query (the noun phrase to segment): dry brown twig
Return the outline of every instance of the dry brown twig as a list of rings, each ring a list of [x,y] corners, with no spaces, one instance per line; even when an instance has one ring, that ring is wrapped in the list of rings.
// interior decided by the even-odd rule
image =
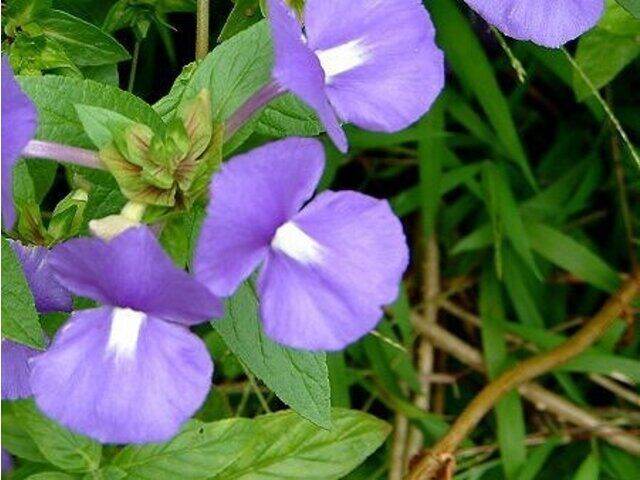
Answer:
[[[587,412],[582,411],[578,412],[573,404],[535,384],[527,383],[531,380],[565,363],[592,345],[629,306],[640,290],[640,276],[637,271],[578,332],[554,349],[535,355],[506,371],[486,386],[472,401],[458,418],[449,431],[431,450],[424,452],[422,456],[414,465],[407,477],[408,480],[429,480],[450,478],[451,470],[451,459],[458,446],[484,416],[503,395],[514,388],[518,388],[523,395],[539,404],[541,399],[547,403],[547,408],[552,405],[557,413],[563,411],[563,417],[571,421],[581,421],[583,426],[593,428],[595,433],[605,437],[609,441],[627,450],[640,454],[640,440],[629,436],[623,430],[609,425]],[[483,370],[481,354],[444,330],[450,346],[456,345],[456,353],[448,352],[455,356],[465,356],[469,364]],[[428,329],[423,327],[421,333],[432,337]],[[443,332],[437,325],[430,325],[432,332],[436,330]],[[439,339],[431,338],[434,344]]]

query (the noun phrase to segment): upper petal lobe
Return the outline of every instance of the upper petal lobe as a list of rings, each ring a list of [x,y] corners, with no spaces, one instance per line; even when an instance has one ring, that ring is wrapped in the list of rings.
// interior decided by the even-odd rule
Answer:
[[[59,281],[75,294],[88,297],[107,305],[134,309],[167,320],[190,325],[206,321],[222,313],[221,301],[212,295],[205,286],[184,271],[176,267],[161,247],[152,232],[146,226],[127,230],[109,242],[94,238],[84,238],[71,240],[55,248],[50,257],[50,264]]]
[[[489,23],[495,26],[507,35],[520,40],[529,40],[543,46],[555,48],[577,37],[594,26],[602,15],[604,8],[604,0],[480,0],[464,0],[472,7]]]

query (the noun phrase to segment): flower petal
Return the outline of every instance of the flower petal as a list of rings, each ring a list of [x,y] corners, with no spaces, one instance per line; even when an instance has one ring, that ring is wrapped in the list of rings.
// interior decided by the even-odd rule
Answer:
[[[324,169],[324,153],[321,143],[312,139],[290,138],[271,143],[234,158],[225,163],[213,179],[211,186],[211,199],[196,251],[194,264],[196,277],[210,288],[215,295],[227,296],[233,293],[242,280],[248,277],[265,257],[268,247],[277,228],[291,218],[312,195]]]
[[[213,296],[208,289],[184,271],[177,268],[162,249],[154,235],[147,227],[131,228],[109,242],[94,238],[74,239],[56,247],[50,255],[51,267],[62,284],[77,295],[88,297],[108,305],[134,309],[162,319],[190,325],[197,324],[222,314],[222,305],[220,300]]]
[[[14,400],[31,396],[31,388],[29,382],[30,369],[29,364],[30,359],[41,352],[26,346],[7,340],[3,339],[1,345],[2,395],[2,399]]]
[[[435,43],[435,29],[422,3],[416,0],[306,0],[304,19],[309,48],[319,56],[326,75],[326,93],[339,118],[369,130],[392,132],[404,129],[426,113],[444,86],[444,56]]]
[[[489,23],[495,26],[507,35],[520,40],[528,40],[543,46],[555,48],[577,37],[594,26],[602,15],[604,8],[604,0],[464,0],[472,7]]]
[[[354,192],[324,192],[315,199],[289,223],[294,225],[274,244],[259,278],[259,290],[262,318],[266,333],[274,340],[292,347],[311,350],[338,350],[355,341],[373,329],[382,316],[381,307],[396,298],[400,281],[408,262],[408,249],[400,222],[391,211],[388,203]]]
[[[185,327],[167,322],[127,309],[104,307],[76,312],[57,335],[50,349],[33,360],[31,382],[36,403],[43,412],[71,430],[91,437],[103,443],[141,443],[166,441],[176,434],[181,426],[201,405],[210,389],[213,366],[204,343]]]
[[[57,281],[51,268],[49,262],[50,251],[44,247],[38,246],[24,246],[20,242],[9,239],[9,241],[13,250],[21,263],[27,281],[34,298],[37,311],[41,314],[60,311],[71,311],[73,303],[71,293],[67,290]]]
[[[283,87],[297,95],[313,109],[321,120],[333,142],[342,152],[346,152],[348,147],[346,137],[324,91],[324,73],[317,58],[303,42],[302,27],[297,21],[292,11],[286,6],[282,0],[268,0],[269,14],[269,19],[274,46],[274,65],[272,74],[274,79]]]
[[[13,199],[13,168],[20,156],[21,151],[34,136],[37,128],[37,111],[34,105],[21,89],[15,78],[7,56],[3,55],[1,60],[2,78],[2,105],[1,162],[2,186],[1,190],[2,198],[2,220],[6,228],[12,228],[16,217]]]

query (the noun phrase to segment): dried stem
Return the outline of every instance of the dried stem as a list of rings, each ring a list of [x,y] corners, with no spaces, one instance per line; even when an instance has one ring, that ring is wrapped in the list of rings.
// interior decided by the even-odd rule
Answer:
[[[208,54],[209,48],[209,33],[210,11],[210,0],[197,0],[196,9],[196,35],[195,56],[196,60],[202,59]]]
[[[587,429],[594,434],[601,437],[610,443],[634,454],[640,454],[640,439],[628,434],[624,430],[616,428],[597,416],[590,413],[560,396],[542,387],[533,381],[522,385],[517,389],[528,400],[532,402],[538,409],[552,413],[560,419],[567,421],[579,427]],[[429,338],[435,347],[444,351],[463,363],[482,373],[486,373],[481,352],[477,350],[442,327],[436,325],[427,330],[423,330],[423,334]]]
[[[436,237],[434,233],[428,238],[425,250],[423,295],[424,301],[424,309],[423,323],[426,329],[437,322],[439,306],[435,300],[440,293],[440,278],[439,251]],[[431,402],[431,382],[428,377],[433,373],[434,361],[434,350],[430,341],[423,336],[419,341],[418,352],[418,370],[421,386],[421,392],[415,396],[413,402],[415,406],[425,411],[429,411]],[[424,442],[422,433],[417,427],[411,427],[407,441],[406,464],[408,464],[412,457],[422,450]]]
[[[621,158],[621,152],[618,137],[614,134],[611,138],[611,149],[614,162],[614,171],[615,175],[620,207],[626,238],[628,253],[629,257],[634,269],[638,267],[638,260],[634,243],[633,222],[628,200],[627,189],[626,185],[624,167]],[[611,96],[610,89],[607,89],[609,103],[611,103]]]
[[[632,158],[636,164],[637,167],[640,168],[640,158],[629,138],[626,132],[608,104],[604,99],[589,77],[581,67],[566,49],[563,46],[561,49],[572,66],[575,69],[602,107],[625,144],[629,150]]]
[[[392,443],[388,480],[402,480],[405,469],[405,459],[406,445],[409,428],[409,422],[406,416],[399,412],[395,416],[393,438]]]
[[[450,468],[453,454],[459,445],[475,427],[484,416],[505,393],[565,363],[585,350],[601,337],[615,319],[619,317],[636,297],[640,288],[640,277],[636,272],[621,288],[616,294],[609,299],[598,313],[593,317],[575,334],[558,347],[531,357],[505,372],[490,383],[478,394],[458,418],[449,431],[430,451],[425,454],[408,476],[408,480],[423,480],[436,479],[443,470]]]

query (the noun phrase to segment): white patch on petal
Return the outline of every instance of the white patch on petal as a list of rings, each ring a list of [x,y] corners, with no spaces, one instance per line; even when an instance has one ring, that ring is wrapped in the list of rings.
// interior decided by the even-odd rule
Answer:
[[[280,251],[295,260],[305,264],[316,264],[321,262],[323,255],[323,248],[318,242],[308,235],[293,222],[289,221],[282,225],[277,229],[274,237],[271,243],[272,248]]]
[[[364,64],[371,58],[371,51],[366,47],[361,39],[356,39],[326,50],[316,50],[315,52],[325,73],[325,81],[328,84],[338,75],[358,67]]]
[[[135,356],[140,330],[146,318],[146,314],[142,312],[127,308],[119,308],[115,307],[111,317],[111,325],[109,337],[107,345],[107,351],[114,354],[116,359],[123,358],[131,358]]]

